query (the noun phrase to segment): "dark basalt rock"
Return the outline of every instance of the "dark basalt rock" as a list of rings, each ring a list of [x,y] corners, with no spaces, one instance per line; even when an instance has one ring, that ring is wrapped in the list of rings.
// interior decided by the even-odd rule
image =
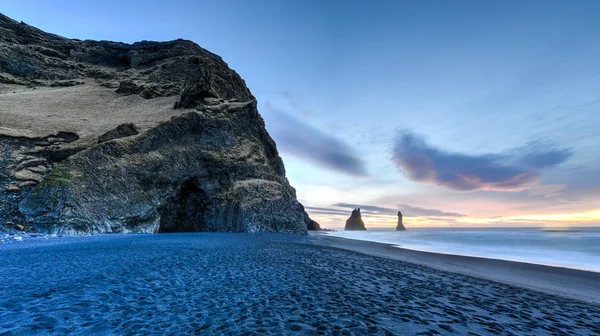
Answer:
[[[126,80],[120,82],[116,92],[117,93],[124,95],[130,95],[139,94],[145,89],[141,86],[136,84],[134,81],[130,80]]]
[[[313,231],[321,231],[322,229],[319,223],[309,218],[308,217],[307,224],[307,229]]]
[[[168,96],[177,95],[179,91],[178,87],[172,84],[164,84],[160,85],[156,84],[139,84],[131,80],[126,80],[120,82],[117,88],[116,93],[123,95],[139,95],[146,99],[150,99],[158,97],[164,97]],[[104,86],[109,86],[112,84],[104,84]]]
[[[68,81],[57,81],[50,84],[51,87],[70,87],[78,85],[83,85],[84,83],[85,82],[70,80],[66,80]]]
[[[403,217],[401,212],[399,210],[398,215],[398,221],[396,229],[398,231],[402,231],[406,230],[406,229],[403,224]]]
[[[98,143],[102,143],[108,141],[121,138],[135,135],[139,134],[138,128],[132,123],[120,124],[117,128],[116,128],[101,135],[98,139]]]
[[[141,94],[146,90],[145,97],[180,95],[178,107],[193,107],[205,97],[216,97],[226,99],[236,98],[240,101],[249,101],[254,99],[241,77],[236,73],[218,56],[200,47],[195,43],[181,39],[167,42],[158,42],[144,41],[131,44],[106,41],[74,40],[47,33],[26,24],[18,22],[0,14],[0,83],[20,83],[36,81],[37,85],[44,85],[44,80],[51,80],[48,86],[59,81],[66,83],[78,83],[74,79],[90,78],[99,79],[115,79],[120,81],[118,92],[125,94]]]
[[[293,233],[306,233],[307,228],[319,227],[307,215],[286,178],[284,165],[257,109],[257,103],[240,76],[219,57],[189,41],[152,42],[144,41],[132,44],[105,41],[73,40],[50,34],[0,14],[0,85],[11,85],[10,93],[46,86],[58,95],[92,95],[135,103],[138,95],[146,99],[171,99],[178,110],[147,111],[124,123],[112,124],[110,119],[103,118],[104,105],[78,118],[87,121],[83,124],[74,123],[62,132],[40,135],[28,129],[32,124],[29,119],[11,128],[0,128],[0,222],[21,222],[35,231],[62,234],[82,234],[124,232],[232,231],[239,232],[271,231]],[[129,105],[122,113],[133,113],[134,109]],[[147,122],[156,115],[169,117]],[[96,100],[88,106],[99,106]],[[80,134],[77,126],[86,131]]]
[[[360,208],[357,208],[352,211],[351,215],[347,221],[346,220],[345,230],[366,230],[365,224],[362,220],[361,215]]]
[[[315,231],[319,231],[324,230],[319,226],[321,225],[317,222],[311,219],[305,211],[303,204],[302,206],[301,204],[302,210],[305,214],[305,218],[304,219],[307,224],[307,230]]]

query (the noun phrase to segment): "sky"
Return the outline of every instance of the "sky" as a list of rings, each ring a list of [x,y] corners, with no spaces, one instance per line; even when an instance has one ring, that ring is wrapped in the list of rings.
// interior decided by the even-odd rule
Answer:
[[[403,211],[405,227],[442,226],[561,226],[600,225],[600,36],[600,1],[514,1],[383,1],[334,0],[114,1],[1,0],[0,11],[9,17],[69,38],[124,41],[188,39],[221,56],[244,80],[257,99],[268,130],[275,140],[286,167],[287,176],[312,218],[329,228],[342,228],[352,209],[360,206],[367,228],[395,227],[397,210]]]

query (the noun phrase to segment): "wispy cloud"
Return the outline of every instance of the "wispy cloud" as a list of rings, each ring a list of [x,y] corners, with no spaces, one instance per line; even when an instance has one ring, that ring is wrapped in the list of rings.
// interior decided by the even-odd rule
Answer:
[[[459,213],[447,212],[436,209],[430,209],[410,206],[410,205],[403,204],[398,206],[402,212],[405,217],[427,216],[448,217],[462,217],[467,216]]]
[[[377,206],[360,204],[339,203],[331,205],[333,206],[350,209],[360,208],[362,213],[371,213],[378,214],[393,215],[397,215],[398,210],[390,208],[381,207]]]
[[[581,199],[575,198],[564,198],[560,200],[562,201],[560,202],[569,203],[576,203],[581,202]]]
[[[422,216],[443,217],[461,217],[466,216],[458,213],[446,212],[442,211],[438,209],[430,209],[418,207],[414,207],[409,205],[403,204],[397,206],[399,207],[394,209],[390,208],[368,205],[360,204],[338,203],[333,205],[333,206],[351,209],[357,208],[378,214],[397,215],[398,211],[401,211],[404,217],[418,217]]]
[[[523,147],[513,150],[507,159],[514,158],[516,164],[533,169],[542,169],[555,166],[564,162],[573,154],[569,149],[560,149],[555,147],[551,144],[549,144],[539,141],[529,143],[529,144]]]
[[[334,215],[342,215],[349,216],[351,211],[336,209],[319,207],[305,206],[305,210],[310,213],[313,214]]]
[[[532,195],[538,195],[546,197],[552,197],[560,195],[560,191],[564,190],[567,186],[566,184],[560,184],[558,185],[538,185],[534,186],[530,189],[529,190],[529,194]]]
[[[276,141],[278,148],[282,151],[313,162],[334,170],[350,175],[360,177],[364,177],[368,176],[365,162],[359,157],[353,151],[345,142],[320,130],[290,114],[276,108],[268,101],[265,105],[269,115],[269,130],[271,134]]]
[[[495,154],[475,155],[455,153],[432,147],[421,137],[409,131],[399,131],[395,140],[393,151],[393,159],[398,168],[402,169],[412,181],[434,184],[454,190],[461,191],[489,190],[494,191],[519,191],[529,188],[539,180],[541,169],[555,166],[567,160],[572,154],[570,150],[558,149],[539,143],[534,143],[506,154]]]
[[[291,107],[300,114],[304,117],[309,118],[311,117],[313,113],[312,109],[309,108],[303,104],[301,100],[296,97],[295,95],[288,91],[286,91],[281,93],[281,95],[289,105]]]

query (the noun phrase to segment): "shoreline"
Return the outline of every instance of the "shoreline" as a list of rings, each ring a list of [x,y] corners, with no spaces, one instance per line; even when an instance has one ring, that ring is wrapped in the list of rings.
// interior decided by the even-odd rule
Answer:
[[[532,290],[552,295],[600,305],[600,272],[555,266],[474,256],[470,256],[418,250],[401,247],[395,244],[377,242],[332,236],[324,232],[315,232],[309,231],[309,235],[311,244],[325,247],[330,247],[377,257],[394,260],[427,267],[433,269],[492,281],[520,288]],[[22,235],[27,239],[0,239],[0,244],[7,248],[19,248],[24,241],[35,241],[41,245],[52,245],[61,243],[62,238],[116,236],[126,237],[131,234],[117,234],[82,236],[54,236],[37,234],[35,235]],[[7,246],[1,243],[9,243]]]
[[[331,247],[394,260],[425,266],[437,270],[460,274],[497,282],[512,286],[536,291],[548,294],[600,305],[600,273],[596,272],[545,265],[472,256],[467,256],[415,250],[399,247],[395,244],[391,244],[338,237],[319,232],[311,232],[310,236],[315,237],[314,243],[317,245]]]

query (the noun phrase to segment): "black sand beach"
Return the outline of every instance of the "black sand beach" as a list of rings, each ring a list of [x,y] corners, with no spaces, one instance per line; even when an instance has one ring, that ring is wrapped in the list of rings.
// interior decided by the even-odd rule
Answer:
[[[438,335],[442,334],[479,335],[594,335],[600,334],[600,306],[594,304],[404,262],[330,247],[332,240],[323,237],[276,234],[236,234],[197,233],[191,234],[141,235],[113,235],[28,241],[0,244],[0,334],[14,335],[31,334],[120,335],[129,334],[183,335],[204,334],[247,335],[255,334],[340,335]]]
[[[600,305],[600,273],[588,271],[534,264],[493,259],[418,251],[398,247],[392,244],[378,243],[374,242],[339,238],[320,233],[312,233],[317,239],[318,244],[325,246],[340,248],[352,251],[426,266],[439,270],[462,274],[495,281],[510,285],[543,292],[549,294],[583,301]]]

